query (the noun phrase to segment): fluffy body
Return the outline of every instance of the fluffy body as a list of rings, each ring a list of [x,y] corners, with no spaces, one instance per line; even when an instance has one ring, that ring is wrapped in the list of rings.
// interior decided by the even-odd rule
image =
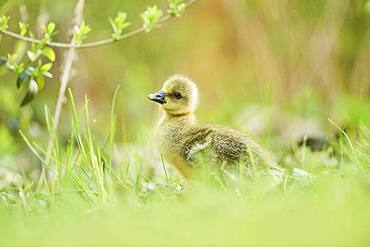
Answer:
[[[279,168],[268,156],[257,143],[244,134],[234,130],[225,127],[212,125],[200,125],[196,123],[194,113],[197,103],[197,89],[194,83],[190,79],[177,75],[169,78],[164,84],[160,92],[165,95],[163,101],[160,101],[163,112],[155,130],[155,139],[158,149],[165,160],[176,166],[183,175],[187,176],[190,170],[196,163],[199,159],[198,158],[206,155],[208,161],[215,164],[236,164],[242,162],[247,166],[255,166],[266,169],[276,175],[281,173]],[[153,100],[154,96],[150,94],[149,99]],[[170,97],[177,94],[177,97]]]

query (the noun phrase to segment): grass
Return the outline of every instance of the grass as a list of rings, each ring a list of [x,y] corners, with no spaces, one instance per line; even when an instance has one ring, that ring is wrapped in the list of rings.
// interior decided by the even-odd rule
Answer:
[[[0,247],[15,246],[317,246],[370,246],[370,113],[368,64],[369,38],[369,0],[282,1],[226,0],[222,1],[202,1],[183,16],[153,33],[101,49],[81,50],[71,85],[76,92],[87,93],[96,103],[79,106],[70,93],[69,101],[57,134],[48,107],[43,112],[43,105],[54,102],[59,86],[58,66],[53,67],[54,79],[48,82],[31,107],[18,108],[24,91],[15,91],[15,77],[2,68],[0,75]],[[159,88],[166,76],[173,72],[188,74],[198,83],[201,96],[199,118],[203,122],[214,122],[242,130],[251,128],[261,138],[260,143],[274,154],[290,175],[280,186],[272,186],[261,177],[246,176],[241,168],[235,176],[224,170],[204,169],[193,179],[184,182],[169,164],[164,163],[149,141],[151,115],[154,107],[145,100],[147,93]],[[0,13],[11,16],[11,30],[18,30],[17,23],[22,9],[27,9],[32,30],[36,29],[38,16],[45,11],[61,30],[56,39],[64,40],[68,35],[65,31],[69,29],[74,1],[22,1],[9,0],[0,2]],[[107,19],[121,9],[128,12],[133,24],[141,25],[139,15],[151,1],[124,1],[112,0],[102,9],[100,1],[89,1],[83,17],[93,29],[91,40],[110,35]],[[296,133],[314,129],[316,125],[325,126],[323,133],[332,143],[321,152],[312,152],[308,147],[295,147]],[[14,39],[1,37],[0,56],[5,55],[17,48]],[[110,97],[117,84],[124,88],[117,107],[113,100],[111,112],[107,112]],[[45,164],[45,144],[50,136],[53,142],[51,163]],[[294,176],[293,170],[297,167],[312,173],[313,179]],[[339,138],[331,138],[335,128]],[[55,54],[62,59],[62,50]]]
[[[221,171],[207,170],[192,180],[184,181],[158,158],[158,162],[152,161],[162,169],[153,174],[139,148],[135,150],[134,158],[116,162],[114,155],[116,148],[114,144],[115,128],[115,92],[106,140],[98,140],[93,136],[94,125],[90,117],[87,98],[82,109],[78,111],[70,91],[72,119],[70,137],[66,144],[60,143],[52,123],[52,119],[46,108],[46,116],[49,134],[53,138],[54,146],[50,164],[43,163],[46,152],[40,145],[21,133],[30,149],[43,165],[37,182],[26,175],[16,183],[0,189],[0,246],[181,246],[368,246],[370,242],[368,231],[370,227],[370,131],[363,123],[355,141],[338,127],[343,136],[333,145],[334,155],[322,151],[319,155],[303,147],[290,154],[294,164],[309,171],[313,175],[313,179],[290,175],[281,185],[273,186],[257,176],[253,178],[241,175],[231,177]],[[329,157],[338,161],[334,165],[326,166]],[[286,167],[292,166],[282,163]]]

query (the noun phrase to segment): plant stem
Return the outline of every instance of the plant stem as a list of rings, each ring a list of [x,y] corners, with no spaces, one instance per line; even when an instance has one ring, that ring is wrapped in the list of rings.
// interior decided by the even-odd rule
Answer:
[[[48,46],[58,48],[70,48],[81,49],[86,48],[97,47],[110,44],[119,41],[129,38],[137,34],[144,32],[146,30],[142,27],[140,27],[133,30],[122,35],[117,39],[109,38],[97,41],[89,42],[81,44],[72,43],[56,42],[51,42],[46,45]],[[31,43],[35,43],[37,44],[41,42],[41,40],[34,38],[27,37],[23,36],[11,31],[7,30],[2,30],[4,31],[0,31],[0,35],[1,34]],[[173,17],[172,15],[168,14],[167,14],[160,19],[159,24],[161,24],[167,21]],[[189,7],[197,2],[199,0],[190,0],[186,2],[186,8]]]
[[[91,47],[95,47],[104,45],[112,43],[116,41],[125,39],[145,31],[144,27],[141,27],[134,30],[123,35],[118,39],[115,40],[112,38],[94,42],[86,43],[81,45],[77,45],[73,38],[69,44],[66,43],[52,42],[48,44],[50,46],[64,48],[69,48],[65,57],[63,70],[60,79],[60,86],[59,93],[55,109],[54,114],[53,120],[54,130],[57,131],[66,90],[70,80],[72,67],[73,63],[76,53],[76,49]],[[73,32],[73,26],[79,26],[82,20],[84,6],[85,0],[78,0],[78,1],[75,7],[75,19],[74,17],[71,33]],[[48,166],[50,162],[54,145],[52,137],[50,135],[48,142],[47,151],[45,159],[45,166]],[[4,34],[8,34],[13,37],[21,39],[28,42],[32,42],[37,43],[41,41],[39,40],[21,36],[15,33],[14,33],[5,30]],[[159,24],[163,23],[170,19],[172,16],[168,14],[163,17],[159,22]],[[199,0],[189,0],[186,4],[187,8],[188,7],[196,3]]]
[[[60,78],[60,85],[59,94],[56,105],[54,113],[53,122],[55,130],[56,131],[58,127],[61,112],[67,86],[71,76],[71,72],[76,53],[75,42],[72,37],[72,39],[70,44],[70,48],[67,52],[63,64],[64,64],[62,74]],[[83,11],[85,3],[85,0],[78,0],[74,11],[75,15],[72,26],[80,25],[83,15]],[[48,166],[50,161],[54,144],[51,136],[50,135],[48,142],[47,152],[45,160],[45,165]]]

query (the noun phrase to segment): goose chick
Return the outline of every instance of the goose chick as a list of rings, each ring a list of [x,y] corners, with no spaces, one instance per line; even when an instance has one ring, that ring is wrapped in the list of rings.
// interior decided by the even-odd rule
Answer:
[[[260,147],[259,145],[246,135],[231,129],[225,127],[212,125],[200,125],[196,123],[194,113],[196,109],[198,97],[198,90],[195,84],[189,78],[179,75],[174,75],[165,81],[160,91],[150,94],[147,98],[153,101],[159,103],[163,110],[162,115],[156,127],[155,136],[155,141],[162,156],[166,161],[176,166],[181,173],[187,178],[191,169],[199,157],[204,157],[213,163],[222,164],[233,164],[242,162],[249,166],[254,165],[267,168],[275,177],[280,177],[281,170],[268,156]]]

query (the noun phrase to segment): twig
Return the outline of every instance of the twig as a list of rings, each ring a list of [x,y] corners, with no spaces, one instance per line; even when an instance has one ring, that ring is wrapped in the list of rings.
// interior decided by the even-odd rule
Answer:
[[[42,0],[40,4],[40,8],[39,13],[37,20],[38,25],[37,26],[37,30],[36,32],[37,36],[35,37],[39,38],[43,36],[43,26],[46,26],[49,21],[49,15],[47,11],[46,12],[45,4],[45,0]]]
[[[55,130],[57,129],[59,123],[60,115],[68,83],[70,79],[73,62],[76,54],[75,41],[72,37],[72,40],[70,44],[71,46],[67,52],[63,63],[64,65],[61,77],[60,78],[60,88],[56,106],[54,113],[54,122],[53,122]],[[75,17],[73,21],[73,25],[72,26],[76,25],[80,25],[82,19],[85,0],[78,0],[77,5],[76,3],[74,14],[75,12]],[[45,163],[46,167],[49,164],[54,144],[51,135],[49,138],[46,157],[45,159]]]
[[[54,113],[54,119],[53,123],[54,131],[56,131],[58,127],[61,112],[66,90],[70,79],[72,66],[76,53],[76,49],[91,47],[95,47],[104,45],[112,43],[116,41],[125,39],[145,31],[144,27],[141,27],[134,30],[123,35],[118,39],[114,39],[112,38],[94,42],[86,43],[81,45],[77,45],[73,39],[69,44],[65,43],[56,42],[52,42],[48,44],[50,46],[64,48],[69,48],[65,57],[63,70],[62,74],[60,78],[60,88],[56,106]],[[73,22],[73,26],[80,25],[82,19],[84,4],[84,0],[79,0],[75,8],[75,18]],[[54,144],[51,135],[48,141],[47,151],[45,159],[45,165],[48,166],[50,161]],[[41,40],[21,36],[13,32],[5,31],[4,33],[16,38],[29,42],[37,43]],[[161,18],[159,24],[163,23],[170,19],[172,16],[168,14]],[[190,0],[186,4],[186,8],[196,3],[199,0]]]
[[[58,42],[51,42],[46,45],[48,46],[58,48],[70,48],[81,49],[86,48],[97,47],[106,45],[119,41],[129,38],[137,34],[144,32],[146,30],[142,27],[140,27],[133,30],[122,35],[118,38],[117,39],[111,38],[104,39],[102,40],[84,43],[82,44]],[[2,30],[4,31],[0,31],[0,33],[13,38],[25,41],[31,43],[35,43],[37,44],[43,41],[33,38],[23,36],[11,31],[7,30]],[[173,17],[172,15],[168,14],[167,14],[160,19],[159,24],[161,24],[167,21]],[[190,0],[186,2],[186,8],[187,8],[196,3],[199,0]]]

